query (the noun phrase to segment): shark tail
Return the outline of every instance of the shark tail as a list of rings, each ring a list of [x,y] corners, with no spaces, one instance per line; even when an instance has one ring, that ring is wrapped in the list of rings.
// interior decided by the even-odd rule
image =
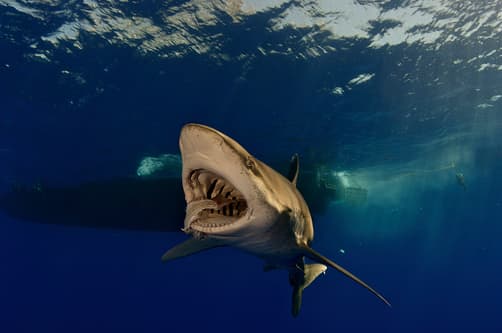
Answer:
[[[312,260],[323,264],[333,268],[337,270],[360,285],[367,289],[382,301],[388,306],[391,307],[390,302],[385,299],[382,295],[363,281],[342,267],[331,260],[320,254],[311,248],[306,246],[304,248],[304,255]]]
[[[303,290],[309,286],[320,274],[325,272],[327,268],[324,264],[309,264],[304,266],[304,278],[303,283],[293,286],[292,303],[292,316],[297,317],[299,313],[301,307]]]

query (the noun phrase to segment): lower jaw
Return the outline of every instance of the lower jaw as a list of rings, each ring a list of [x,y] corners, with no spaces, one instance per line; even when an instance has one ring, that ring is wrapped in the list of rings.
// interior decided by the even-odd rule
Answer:
[[[221,236],[223,237],[232,233],[236,225],[236,223],[232,223],[230,224],[226,224],[218,226],[212,226],[211,228],[210,224],[201,226],[202,225],[193,225],[193,223],[190,227],[190,231],[194,234],[202,235],[204,237],[216,237]]]
[[[195,231],[207,234],[222,232],[223,232],[229,228],[225,228],[229,225],[224,225],[220,226],[216,225],[210,225],[202,227],[200,226],[193,226],[193,224],[190,228]]]

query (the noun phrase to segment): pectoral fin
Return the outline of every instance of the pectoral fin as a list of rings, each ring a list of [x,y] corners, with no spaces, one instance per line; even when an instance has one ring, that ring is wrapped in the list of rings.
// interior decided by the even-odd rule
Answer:
[[[204,239],[200,240],[191,238],[175,246],[166,252],[162,257],[162,261],[169,261],[180,258],[192,255],[205,250],[211,249],[217,247],[226,246],[221,241],[213,239]]]
[[[376,296],[382,301],[390,307],[391,305],[383,296],[371,287],[360,279],[345,269],[329,259],[320,254],[314,250],[308,247],[304,247],[305,252],[304,255],[314,261],[324,264],[333,268],[337,270],[357,283],[365,288],[371,292]]]
[[[309,286],[320,274],[325,272],[327,268],[325,265],[319,264],[309,264],[304,266],[304,277],[303,282],[293,286],[292,303],[292,316],[297,317],[299,313],[301,307],[302,297],[303,290]]]

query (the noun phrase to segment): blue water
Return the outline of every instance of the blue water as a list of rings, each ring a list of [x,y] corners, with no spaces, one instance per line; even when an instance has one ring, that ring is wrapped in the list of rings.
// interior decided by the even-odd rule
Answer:
[[[369,194],[364,203],[333,202],[324,212],[314,213],[315,235],[314,248],[370,283],[392,303],[391,310],[366,291],[331,269],[305,291],[300,317],[293,319],[290,314],[291,291],[285,271],[262,272],[262,261],[231,249],[218,249],[162,265],[160,255],[185,238],[184,234],[91,228],[32,223],[0,212],[0,332],[255,332],[260,331],[427,332],[502,332],[501,313],[502,211],[502,20],[499,3],[492,1],[242,1],[169,1],[161,2],[0,0],[0,190],[6,193],[14,184],[67,186],[122,177],[132,177],[144,157],[178,153],[178,136],[183,123],[196,122],[212,126],[231,136],[264,163],[287,162],[291,154],[298,152],[303,171],[321,164],[334,170],[349,172]],[[466,191],[455,180],[456,172],[465,175]]]

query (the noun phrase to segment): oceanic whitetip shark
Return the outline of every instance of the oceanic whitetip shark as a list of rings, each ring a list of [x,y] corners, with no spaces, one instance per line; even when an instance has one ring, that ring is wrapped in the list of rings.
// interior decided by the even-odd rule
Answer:
[[[196,124],[187,124],[182,128],[179,141],[182,159],[182,183],[187,205],[183,231],[192,237],[167,251],[162,258],[163,262],[191,255],[204,250],[222,246],[232,246],[261,258],[265,261],[265,271],[272,269],[286,269],[289,273],[289,281],[293,288],[292,316],[297,316],[300,309],[303,290],[315,279],[329,267],[334,268],[370,291],[389,306],[389,302],[375,290],[348,271],[311,248],[314,232],[310,211],[302,196],[295,186],[298,176],[299,165],[297,154],[292,160],[289,180],[262,162],[255,158],[233,139],[218,131],[207,126]],[[305,264],[304,257],[317,263]]]

